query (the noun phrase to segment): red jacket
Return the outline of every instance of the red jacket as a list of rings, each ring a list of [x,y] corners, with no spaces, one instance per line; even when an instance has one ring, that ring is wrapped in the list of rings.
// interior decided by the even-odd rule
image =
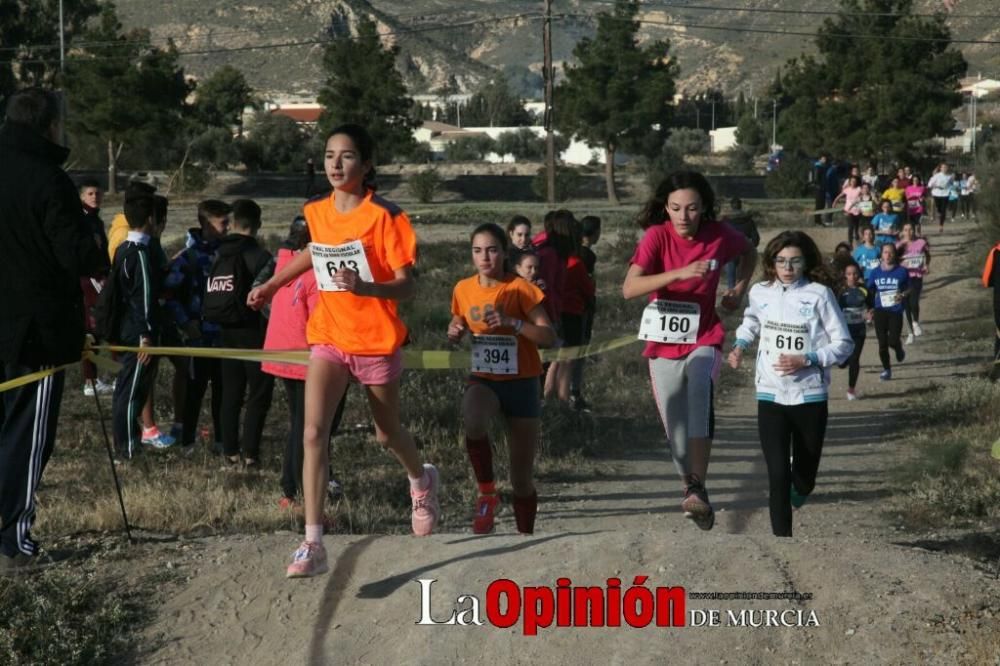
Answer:
[[[578,256],[570,256],[566,264],[566,274],[560,312],[568,314],[582,315],[591,308],[595,297],[595,284],[588,274],[586,266]]]
[[[309,350],[306,336],[306,328],[309,317],[318,299],[318,290],[314,273],[311,268],[295,280],[279,288],[273,297],[264,345],[264,350]],[[298,380],[305,380],[307,366],[266,361],[261,364],[264,372],[280,377]],[[292,260],[297,253],[287,248],[282,248],[278,251],[275,274]]]

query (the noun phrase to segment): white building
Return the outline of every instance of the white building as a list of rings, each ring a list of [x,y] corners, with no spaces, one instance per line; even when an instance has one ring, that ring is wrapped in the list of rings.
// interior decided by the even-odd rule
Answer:
[[[736,131],[737,127],[722,127],[709,131],[710,145],[710,153],[721,153],[731,150],[737,146]]]

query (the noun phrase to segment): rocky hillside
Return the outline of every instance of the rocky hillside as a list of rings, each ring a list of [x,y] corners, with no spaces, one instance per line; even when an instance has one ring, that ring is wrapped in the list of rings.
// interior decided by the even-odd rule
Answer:
[[[497,67],[526,75],[526,69],[537,72],[541,65],[541,3],[537,0],[244,0],[238,3],[215,0],[172,0],[168,3],[152,3],[147,0],[117,0],[118,9],[126,26],[148,26],[159,40],[173,39],[183,53],[187,71],[199,76],[226,62],[243,70],[256,88],[272,96],[313,96],[322,79],[322,41],[348,29],[360,12],[375,18],[388,41],[400,44],[401,51],[398,64],[414,94],[434,91],[453,76],[461,89],[468,90]],[[760,10],[793,8],[804,11],[829,11],[836,3],[806,0],[792,4],[775,0],[681,0],[644,2],[643,36],[669,39],[681,66],[681,89],[690,93],[717,86],[730,93],[761,91],[773,77],[776,68],[788,58],[813,48],[809,36],[766,32],[813,33],[822,15],[768,13]],[[554,0],[554,53],[557,63],[569,59],[576,40],[593,32],[594,23],[587,17],[608,8],[609,2],[597,0]],[[957,0],[949,21],[956,40],[1000,39],[1000,11],[995,0]],[[970,63],[970,74],[1000,76],[1000,50],[994,45],[960,45]],[[942,0],[915,0],[922,13],[942,6]]]

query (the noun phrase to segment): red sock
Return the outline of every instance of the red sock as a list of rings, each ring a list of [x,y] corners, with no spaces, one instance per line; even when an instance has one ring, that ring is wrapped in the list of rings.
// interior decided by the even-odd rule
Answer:
[[[487,482],[485,483],[477,483],[480,496],[481,495],[496,495],[496,486],[494,482]]]
[[[494,483],[492,453],[492,449],[488,437],[483,437],[480,439],[473,439],[466,436],[466,446],[471,464],[477,481],[481,484],[490,483]]]
[[[513,496],[513,507],[517,529],[520,534],[533,534],[534,524],[537,511],[537,492],[533,492],[531,496],[523,497]]]

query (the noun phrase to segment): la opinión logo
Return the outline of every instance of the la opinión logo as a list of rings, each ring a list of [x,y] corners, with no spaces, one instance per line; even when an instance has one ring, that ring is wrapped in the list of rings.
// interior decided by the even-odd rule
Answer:
[[[623,590],[621,578],[608,578],[603,586],[574,586],[569,578],[558,578],[555,586],[521,586],[509,579],[496,579],[486,588],[485,603],[473,594],[462,594],[458,596],[448,616],[434,615],[432,607],[432,588],[437,579],[418,579],[421,597],[421,612],[417,625],[483,626],[486,622],[498,628],[509,628],[520,623],[523,635],[536,636],[540,628],[557,627],[620,627],[624,625],[640,628],[652,625],[659,627],[685,626],[686,590],[682,587],[647,587],[648,575],[634,576],[631,586]]]
[[[557,578],[555,586],[521,586],[511,579],[497,579],[487,586],[484,601],[474,594],[459,594],[445,614],[432,607],[433,586],[438,579],[416,579],[420,589],[420,617],[415,624],[434,626],[482,626],[487,624],[504,629],[520,624],[523,636],[537,636],[540,629],[570,627],[686,627],[820,627],[816,612],[801,607],[780,609],[687,609],[688,598],[705,599],[780,600],[808,601],[813,595],[794,592],[774,592],[688,593],[683,586],[649,586],[647,575],[636,575],[629,586],[624,588],[622,578],[608,578],[603,586],[579,586],[566,577]]]

